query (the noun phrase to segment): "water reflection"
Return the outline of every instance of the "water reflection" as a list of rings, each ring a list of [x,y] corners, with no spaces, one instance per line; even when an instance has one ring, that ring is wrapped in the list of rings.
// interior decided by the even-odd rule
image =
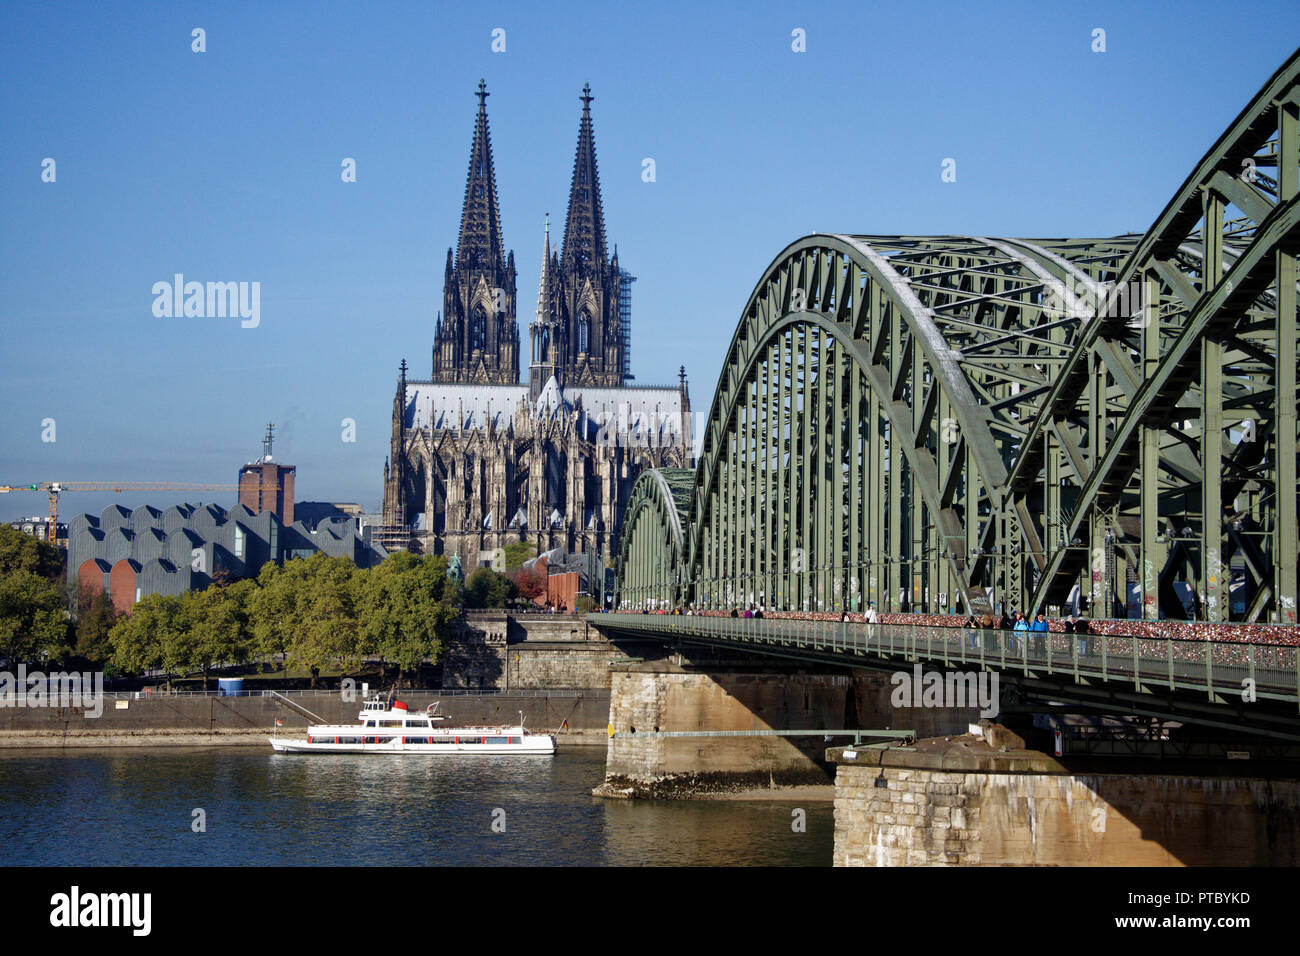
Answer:
[[[603,748],[570,749],[550,758],[460,755],[421,760],[395,755],[285,756],[254,748],[132,749],[0,753],[0,865],[467,865],[829,865],[834,835],[830,804],[806,804],[806,832],[793,832],[791,811],[798,803],[606,801],[589,796],[603,775]],[[206,833],[191,830],[195,807],[206,813]]]

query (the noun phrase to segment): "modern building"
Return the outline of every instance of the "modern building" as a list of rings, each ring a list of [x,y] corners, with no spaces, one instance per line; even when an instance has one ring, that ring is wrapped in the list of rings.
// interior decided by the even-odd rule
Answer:
[[[585,88],[563,240],[559,250],[552,249],[546,222],[536,318],[531,324],[528,379],[520,380],[514,256],[505,250],[486,110],[487,90],[481,81],[458,246],[448,250],[444,283],[444,311],[436,322],[430,379],[409,379],[402,360],[393,408],[390,454],[384,474],[383,525],[376,535],[388,547],[459,555],[466,569],[491,563],[495,549],[525,539],[546,550],[614,552],[626,502],[637,475],[646,467],[691,466],[690,404],[684,369],[677,385],[628,388],[626,323],[630,322],[630,296],[622,284],[630,279],[607,244],[592,125],[590,87]]]
[[[69,521],[67,577],[83,587],[101,587],[109,592],[118,611],[127,611],[146,593],[176,594],[206,587],[215,580],[235,580],[256,576],[264,565],[319,553],[347,557],[360,567],[374,566],[387,555],[358,536],[356,519],[342,516],[324,519],[311,528],[301,521],[286,526],[272,510],[255,514],[243,503],[228,511],[216,504],[181,504],[162,510],[148,505],[129,510],[117,504],[107,508],[98,516],[82,514]]]

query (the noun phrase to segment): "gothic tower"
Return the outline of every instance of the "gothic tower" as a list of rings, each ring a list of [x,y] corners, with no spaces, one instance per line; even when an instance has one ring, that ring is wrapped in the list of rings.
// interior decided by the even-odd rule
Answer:
[[[588,83],[581,98],[583,105],[562,249],[559,259],[559,294],[555,362],[560,385],[623,386],[623,343],[619,313],[620,274],[616,250],[611,260],[606,258],[607,250],[590,108],[591,97]]]
[[[479,101],[456,255],[448,248],[444,282],[444,308],[437,325],[433,354],[433,382],[511,383],[519,382],[519,339],[516,321],[516,273],[513,252],[505,253],[486,110],[487,87],[481,79],[477,94]]]
[[[540,275],[536,319],[530,326],[530,355],[529,378],[530,400],[535,402],[546,382],[557,372],[556,351],[560,335],[557,304],[559,298],[558,283],[559,268],[549,240],[549,213],[544,234],[544,250]]]

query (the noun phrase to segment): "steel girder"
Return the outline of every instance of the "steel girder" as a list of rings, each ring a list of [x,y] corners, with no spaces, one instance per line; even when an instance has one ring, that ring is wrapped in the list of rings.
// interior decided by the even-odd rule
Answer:
[[[1297,57],[1292,57],[1213,147],[1147,234],[1081,240],[815,235],[793,242],[769,266],[751,294],[728,350],[707,424],[690,506],[682,584],[689,599],[717,606],[744,603],[807,609],[854,608],[871,599],[882,608],[955,606],[1040,608],[1067,600],[1076,585],[1093,599],[1092,613],[1108,615],[1107,597],[1124,599],[1136,579],[1145,615],[1181,613],[1175,582],[1201,592],[1204,617],[1223,619],[1228,575],[1243,577],[1247,618],[1277,606],[1282,620],[1294,621],[1296,586],[1296,265]]]
[[[685,548],[687,513],[694,472],[690,468],[645,469],[637,478],[630,495],[621,535],[616,567],[616,606],[636,609],[677,605],[682,599],[682,582],[686,552]]]
[[[1300,55],[1292,55],[1206,154],[1123,265],[1120,275],[1055,382],[1008,480],[1011,502],[1022,509],[1049,458],[1046,436],[1065,435],[1081,447],[1080,466],[1073,475],[1077,499],[1061,527],[1060,546],[1040,556],[1029,600],[1035,608],[1060,599],[1081,573],[1092,585],[1094,604],[1117,589],[1106,557],[1117,546],[1127,553],[1144,616],[1179,612],[1171,587],[1175,577],[1185,582],[1202,620],[1228,620],[1229,586],[1237,571],[1243,608],[1237,616],[1255,620],[1270,608],[1283,623],[1295,623],[1297,578],[1296,385],[1296,249],[1300,236],[1297,200],[1297,108],[1300,104]],[[1154,292],[1136,317],[1112,306],[1119,290],[1141,285]],[[1109,392],[1125,379],[1141,385],[1121,401],[1100,401],[1089,393]],[[1184,469],[1169,468],[1159,457],[1181,445]]]
[[[1047,243],[967,237],[810,236],[791,245],[772,263],[751,297],[732,342],[705,432],[691,515],[691,569],[696,597],[710,604],[752,603],[809,610],[860,606],[865,599],[884,607],[958,605],[957,596],[981,612],[1013,578],[1020,556],[994,554],[1016,516],[1006,510],[1005,483],[1023,435],[1086,322],[1079,291],[1111,278],[1138,238]]]

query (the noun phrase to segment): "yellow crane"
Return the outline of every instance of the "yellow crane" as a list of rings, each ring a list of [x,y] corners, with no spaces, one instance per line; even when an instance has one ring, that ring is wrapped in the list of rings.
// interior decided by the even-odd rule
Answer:
[[[0,485],[0,493],[32,491],[47,491],[49,500],[49,523],[46,530],[46,540],[51,544],[55,543],[58,515],[58,500],[61,493],[73,491],[86,492],[159,492],[182,491],[238,491],[240,486],[236,484],[179,483],[175,482],[67,482],[50,481],[16,485]],[[258,485],[261,491],[278,491],[278,485]]]

